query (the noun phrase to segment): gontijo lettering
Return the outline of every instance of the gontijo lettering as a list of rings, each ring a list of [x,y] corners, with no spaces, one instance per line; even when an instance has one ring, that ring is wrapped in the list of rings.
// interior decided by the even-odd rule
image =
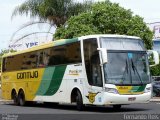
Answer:
[[[25,79],[34,78],[38,78],[38,71],[35,71],[31,72],[23,72],[17,73],[17,79]]]

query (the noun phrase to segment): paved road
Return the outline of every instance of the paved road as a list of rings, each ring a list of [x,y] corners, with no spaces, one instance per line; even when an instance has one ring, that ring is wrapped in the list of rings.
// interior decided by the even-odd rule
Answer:
[[[0,112],[2,115],[2,117],[0,118],[6,117],[6,114],[17,116],[15,115],[21,115],[18,117],[22,119],[26,118],[25,120],[29,119],[40,120],[44,120],[47,116],[47,120],[55,118],[55,120],[79,120],[85,120],[86,118],[89,120],[108,120],[112,119],[117,120],[124,120],[124,116],[129,114],[130,115],[135,115],[135,114],[139,115],[143,115],[142,118],[145,115],[157,115],[157,118],[160,119],[160,103],[158,102],[151,102],[147,104],[139,104],[129,105],[125,105],[119,110],[115,110],[108,106],[109,107],[95,107],[87,106],[84,111],[77,111],[75,106],[73,105],[60,105],[56,106],[52,104],[30,104],[24,107],[16,106],[11,103],[6,103],[0,102]],[[157,119],[153,119],[156,120],[158,120]]]
[[[115,113],[122,114],[130,114],[135,113],[140,114],[140,113],[144,114],[153,113],[159,113],[160,115],[160,103],[152,102],[151,102],[147,104],[140,104],[124,105],[120,110],[116,110],[116,111],[111,107],[110,106],[106,107],[95,107],[87,106],[84,111],[78,112],[80,111],[77,111],[75,106],[73,105],[56,105],[56,106],[52,104],[30,104],[24,107],[16,106],[11,103],[6,103],[0,102],[0,114],[7,113],[13,114],[11,113],[18,114],[111,114]]]

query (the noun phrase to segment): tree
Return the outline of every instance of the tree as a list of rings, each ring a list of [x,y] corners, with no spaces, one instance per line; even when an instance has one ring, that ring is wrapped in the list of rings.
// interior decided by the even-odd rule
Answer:
[[[92,1],[85,1],[82,3],[75,2],[72,0],[26,0],[25,2],[15,8],[12,14],[12,18],[17,15],[23,15],[30,16],[30,18],[37,18],[40,20],[36,21],[32,21],[22,26],[14,33],[13,34],[10,41],[13,41],[14,36],[21,30],[31,25],[40,24],[49,24],[50,26],[48,30],[43,32],[44,33],[46,33],[46,39],[49,33],[51,33],[50,31],[52,27],[60,27],[60,26],[65,24],[66,20],[72,16],[77,15],[82,12],[87,11],[89,10],[92,3]],[[36,30],[36,32],[23,35],[23,36],[15,40],[14,44],[15,43],[23,39],[24,38],[34,34],[38,34],[41,32],[37,32]],[[54,34],[53,32],[52,34]]]
[[[144,19],[137,15],[134,16],[132,12],[129,10],[127,10],[119,6],[119,4],[113,3],[109,2],[111,1],[106,1],[104,2],[100,2],[93,4],[90,11],[83,13],[79,14],[78,16],[74,16],[69,19],[66,23],[66,26],[62,26],[57,29],[55,35],[53,36],[57,39],[66,38],[71,38],[80,36],[84,35],[95,34],[123,34],[128,35],[137,36],[141,37],[144,41],[145,45],[147,49],[151,49],[152,47],[152,38],[153,34],[142,20]]]
[[[20,15],[24,15],[24,13],[27,17],[28,15],[32,18],[38,18],[41,22],[45,22],[49,21],[52,25],[54,25],[58,27],[60,27],[60,25],[64,25],[67,19],[71,17],[72,16],[77,15],[82,12],[86,11],[90,9],[90,6],[92,2],[89,1],[89,2],[86,1],[82,3],[73,2],[73,0],[28,0],[19,6],[17,6],[13,12],[12,16],[14,16],[18,14]]]
[[[160,76],[160,64],[158,64],[158,65],[150,68],[151,75],[154,76]]]

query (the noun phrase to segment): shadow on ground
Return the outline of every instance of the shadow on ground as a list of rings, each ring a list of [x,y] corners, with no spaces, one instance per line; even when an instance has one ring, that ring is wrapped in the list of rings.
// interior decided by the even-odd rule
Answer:
[[[112,106],[108,106],[104,107],[105,106],[98,107],[100,106],[96,107],[98,106],[85,106],[84,110],[82,110],[88,112],[103,113],[124,113],[128,112],[126,113],[131,112],[142,112],[150,110],[151,109],[143,108],[134,108],[134,105],[132,105],[132,107],[129,105],[123,105],[121,109],[116,110],[115,108],[114,110]],[[53,109],[62,110],[73,111],[77,111],[76,106],[74,105],[66,105],[62,104],[58,105],[53,103],[47,103],[43,104],[35,103],[29,103],[25,106],[23,107],[34,107],[39,108],[37,107],[42,108]],[[10,105],[14,106],[14,104],[8,104],[6,105]]]

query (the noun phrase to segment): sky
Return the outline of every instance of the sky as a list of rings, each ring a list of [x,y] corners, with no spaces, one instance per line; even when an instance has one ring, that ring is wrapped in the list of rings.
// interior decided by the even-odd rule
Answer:
[[[12,13],[14,9],[17,5],[19,5],[25,1],[26,0],[0,0],[0,50],[4,49],[8,49],[11,37],[15,31],[21,27],[23,25],[32,20],[28,17],[24,16],[17,16],[12,19],[11,18]],[[119,5],[127,9],[131,9],[131,10],[134,14],[139,15],[145,19],[143,20],[147,23],[158,22],[160,22],[160,9],[159,4],[160,6],[160,0],[111,0],[109,1],[119,3]],[[47,28],[44,26],[36,26],[32,27],[29,27],[17,33],[14,39],[18,38],[18,37],[28,33],[35,32],[38,30],[45,31]],[[104,1],[102,0],[94,0],[97,1]],[[78,0],[81,1],[83,0]]]

